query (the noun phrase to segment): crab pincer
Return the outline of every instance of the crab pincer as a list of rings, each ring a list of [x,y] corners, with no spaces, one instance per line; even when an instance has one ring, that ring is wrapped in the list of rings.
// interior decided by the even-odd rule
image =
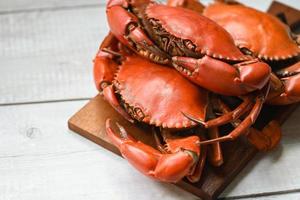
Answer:
[[[271,83],[274,85],[271,88],[270,94],[267,100],[268,105],[269,104],[278,105],[287,105],[293,103],[299,102],[300,100],[300,61],[289,67],[285,68],[275,71],[273,75],[272,74]]]
[[[191,174],[193,167],[197,162],[199,158],[200,153],[200,149],[196,143],[200,140],[198,136],[192,136],[180,139],[174,140],[170,140],[171,145],[169,149],[170,153],[162,153],[152,147],[134,139],[130,134],[128,134],[122,126],[118,125],[119,133],[113,130],[110,119],[107,119],[106,124],[106,129],[107,135],[112,142],[120,151],[123,157],[127,159],[135,168],[145,175],[160,181],[169,182],[177,182],[187,175]]]
[[[172,65],[182,74],[188,79],[202,87],[216,93],[226,95],[243,95],[253,91],[262,89],[265,84],[269,81],[271,70],[268,65],[258,60],[245,55],[236,47],[232,38],[226,30],[211,20],[203,16],[196,12],[182,8],[176,8],[159,4],[149,0],[138,1],[114,0],[110,0],[107,7],[107,17],[111,32],[117,37],[120,42],[129,47],[138,54],[156,63]]]

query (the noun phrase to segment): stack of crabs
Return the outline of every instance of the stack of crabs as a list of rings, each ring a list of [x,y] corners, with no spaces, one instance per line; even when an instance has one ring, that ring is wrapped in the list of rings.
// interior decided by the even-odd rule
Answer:
[[[214,166],[221,166],[224,162],[220,143],[238,138],[242,135],[259,150],[271,150],[278,144],[281,134],[280,126],[276,121],[272,121],[260,131],[252,127],[260,112],[263,104],[284,105],[295,103],[300,100],[300,62],[295,61],[299,53],[299,38],[289,30],[287,26],[276,18],[270,15],[234,2],[224,2],[218,1],[206,7],[194,0],[171,0],[165,5],[148,0],[108,0],[106,12],[110,31],[102,43],[94,61],[94,77],[97,89],[115,110],[119,112],[124,118],[133,123],[143,122],[153,126],[157,149],[134,139],[121,125],[117,124],[118,129],[114,128],[110,119],[106,120],[106,131],[109,138],[127,160],[142,173],[157,180],[168,182],[176,182],[185,177],[192,182],[199,182],[206,159]],[[279,68],[272,67],[272,65],[280,62],[293,64]],[[224,133],[220,127],[226,125],[232,126],[229,132]]]

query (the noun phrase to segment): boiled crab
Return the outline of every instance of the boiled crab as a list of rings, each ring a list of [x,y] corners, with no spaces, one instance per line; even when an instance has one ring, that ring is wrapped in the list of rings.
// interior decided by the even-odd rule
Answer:
[[[110,0],[107,4],[107,18],[111,32],[118,40],[130,48],[138,54],[151,60],[157,63],[172,65],[188,79],[206,89],[219,94],[237,96],[244,95],[255,90],[259,90],[263,88],[269,80],[271,71],[270,67],[266,64],[243,54],[234,44],[232,37],[221,27],[211,20],[193,11],[181,8],[175,8],[156,3],[149,0]]]
[[[299,37],[297,37],[290,31],[289,27],[274,16],[243,5],[234,1],[217,1],[205,7],[201,3],[196,0],[169,0],[167,5],[178,7],[184,7],[203,13],[203,15],[215,21],[229,32],[233,38],[235,43],[245,54],[260,58],[271,64],[280,61],[294,58],[300,53],[299,42]],[[267,100],[269,104],[281,105],[294,103],[300,101],[300,63],[296,63],[291,67],[279,70],[274,68],[274,72],[271,79],[272,83],[270,94]]]
[[[118,147],[124,157],[136,168],[144,174],[160,181],[172,182],[176,182],[186,177],[193,182],[199,181],[206,157],[206,146],[200,146],[201,142],[206,140],[202,135],[197,134],[185,136],[176,136],[172,130],[190,129],[198,125],[195,120],[185,116],[194,116],[197,120],[201,119],[205,127],[209,128],[210,135],[214,141],[213,152],[210,159],[214,165],[219,165],[223,162],[219,144],[214,140],[218,140],[232,139],[238,136],[251,125],[257,116],[263,103],[263,94],[253,94],[243,97],[244,102],[232,111],[230,111],[219,117],[207,121],[207,117],[210,105],[207,91],[198,87],[187,80],[174,69],[154,63],[132,54],[127,48],[120,44],[118,40],[110,33],[104,40],[94,61],[94,76],[96,85],[98,89],[107,101],[122,115],[131,122],[138,121],[163,128],[162,137],[166,145],[164,146],[157,140],[159,151],[147,145],[137,141],[120,126],[118,131],[114,130],[108,118],[106,125],[107,134],[115,146]],[[241,115],[249,112],[250,108],[250,114],[237,127],[229,136],[218,138],[218,126],[235,120]],[[257,140],[252,143],[258,146],[270,146],[269,139],[263,138],[263,140]],[[258,138],[261,133],[255,132],[251,133],[248,137]],[[256,99],[256,103],[253,103],[253,99]]]
[[[196,126],[198,124],[186,118],[181,112],[182,111],[196,116],[202,119],[205,118],[207,106],[207,91],[198,88],[180,75],[176,70],[158,65],[150,62],[135,55],[132,55],[120,46],[117,40],[110,34],[104,41],[95,59],[94,72],[95,82],[97,87],[107,101],[122,115],[130,121],[134,120],[144,122],[156,126],[171,129],[188,129]],[[107,134],[115,146],[118,147],[124,157],[136,168],[144,174],[160,181],[172,182],[176,182],[185,177],[194,182],[199,181],[206,157],[206,147],[202,147],[202,151],[198,144],[201,136],[197,135],[192,135],[184,137],[177,136],[170,134],[166,131],[162,131],[162,137],[165,143],[165,147],[158,142],[159,151],[134,139],[119,125],[119,130],[115,132],[109,118],[106,123]]]

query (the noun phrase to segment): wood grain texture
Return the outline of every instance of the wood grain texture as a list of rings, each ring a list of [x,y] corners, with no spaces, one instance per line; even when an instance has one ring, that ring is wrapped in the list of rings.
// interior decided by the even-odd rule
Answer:
[[[51,154],[61,154],[80,151],[95,150],[97,145],[87,145],[80,140],[75,135],[66,133],[66,121],[75,109],[85,104],[86,101],[80,101],[78,102],[71,102],[47,104],[38,104],[0,107],[0,122],[1,120],[0,129],[0,158],[30,156],[37,156]]]
[[[95,151],[77,152],[62,154],[57,155],[53,154],[41,156],[28,156],[0,158],[0,200],[32,200],[45,199],[50,200],[65,199],[80,200],[84,199],[93,200],[105,199],[114,200],[129,200],[133,198],[147,200],[159,199],[163,198],[169,200],[178,200],[182,199],[193,200],[195,197],[171,185],[163,184],[147,179],[131,169],[126,163],[120,161],[120,158],[111,156],[111,154],[100,149]],[[114,163],[112,166],[107,163]]]
[[[255,195],[252,197],[236,197],[220,198],[220,200],[234,200],[238,199],[247,200],[299,200],[300,198],[300,193],[298,192],[292,192],[291,190],[291,193],[278,194],[263,196],[255,196]]]
[[[105,9],[98,7],[96,8],[52,11],[23,13],[19,14],[0,15],[0,72],[1,76],[0,83],[0,104],[10,103],[64,99],[91,97],[96,91],[94,88],[92,77],[92,60],[101,41],[107,32],[107,27],[105,21]]]
[[[0,13],[5,14],[5,13],[14,12],[26,12],[36,10],[54,9],[53,10],[65,8],[80,7],[85,7],[89,6],[90,7],[98,5],[104,5],[106,1],[104,0],[52,0],[25,0],[27,1],[21,0],[11,0],[7,1],[4,0],[0,1]]]
[[[105,5],[106,1],[104,0],[48,0],[11,0],[7,1],[3,0],[4,1],[0,1],[0,13],[19,12],[30,11],[34,10],[55,9],[60,9],[76,7],[90,7],[98,5]],[[266,10],[272,1],[273,0],[263,0],[265,1],[257,0],[251,0],[253,1],[245,0],[240,0],[238,1],[248,5],[261,10]],[[278,1],[288,5],[292,5],[297,8],[300,9],[300,4],[298,0],[280,0]],[[202,3],[206,5],[214,0],[201,0]],[[160,0],[160,2],[165,2],[165,0]]]

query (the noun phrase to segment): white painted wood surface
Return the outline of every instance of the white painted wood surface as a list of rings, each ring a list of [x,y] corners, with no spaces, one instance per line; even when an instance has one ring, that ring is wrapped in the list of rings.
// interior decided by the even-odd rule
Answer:
[[[106,0],[25,0],[0,0],[0,13],[19,12],[23,12],[35,10],[44,10],[51,9],[51,10],[68,8],[77,7],[91,7],[101,5],[105,5]],[[241,2],[261,10],[266,10],[272,1],[273,0],[263,0],[265,1],[257,0],[238,0]],[[288,5],[292,5],[297,8],[300,7],[298,0],[279,0],[277,1],[282,2]],[[202,3],[207,4],[214,0],[201,0]],[[158,0],[161,2],[165,2],[165,0]]]
[[[73,113],[84,105],[87,101],[77,101],[75,102],[49,103],[0,107],[0,190],[0,200],[6,200],[71,199],[75,200],[86,199],[92,200],[106,199],[110,200],[131,199],[135,198],[148,200],[153,199],[159,199],[163,196],[167,200],[176,199],[195,199],[195,197],[172,185],[158,183],[148,179],[137,172],[122,159],[108,151],[68,130],[66,122]]]
[[[171,185],[157,183],[142,176],[131,168],[125,161],[85,139],[68,131],[66,122],[69,117],[87,101],[66,101],[71,100],[90,98],[96,94],[92,80],[92,59],[100,42],[108,30],[106,25],[103,5],[104,1],[62,0],[0,0],[0,142],[0,200],[29,199],[122,199],[194,199],[198,198]],[[226,199],[256,199],[261,200],[300,199],[300,144],[299,128],[300,109],[299,108],[284,126],[284,135],[281,147],[271,153],[259,155],[226,190],[222,195]],[[270,1],[244,1],[257,8],[266,9]],[[300,2],[296,0],[281,1],[300,9]],[[24,103],[42,101],[47,103],[32,103],[28,105],[22,105]],[[60,103],[48,103],[56,100],[65,101]],[[20,105],[4,106],[4,104],[16,104]]]
[[[78,7],[91,7],[95,6],[104,5],[106,1],[104,0],[25,0],[27,1],[21,0],[1,0],[0,3],[0,13],[19,12],[26,12],[34,10],[54,10],[67,8]]]
[[[66,122],[73,113],[84,105],[87,101],[77,101],[73,102],[46,103],[0,107],[0,183],[0,199],[18,200],[22,195],[22,199],[37,199],[49,197],[49,199],[62,198],[79,200],[85,194],[87,199],[108,199],[113,194],[113,199],[158,199],[165,194],[167,199],[195,199],[195,196],[182,191],[174,186],[169,186],[152,181],[137,172],[125,161],[93,143],[68,130]],[[300,108],[283,127],[284,134],[281,147],[270,153],[256,157],[250,164],[228,188],[222,196],[233,198],[238,198],[246,196],[279,193],[287,191],[300,192],[300,169],[299,163],[300,145],[300,137],[297,131],[300,125],[295,125],[300,116]],[[299,197],[300,193],[293,194]]]
[[[25,13],[15,13],[0,15],[0,61],[1,59],[0,70],[1,77],[0,84],[0,104],[7,103],[28,102],[35,101],[65,99],[72,99],[85,97],[91,97],[97,92],[94,88],[92,77],[92,60],[103,37],[107,34],[108,30],[105,17],[105,11],[103,7],[92,8],[49,11],[40,12],[36,11]]]

